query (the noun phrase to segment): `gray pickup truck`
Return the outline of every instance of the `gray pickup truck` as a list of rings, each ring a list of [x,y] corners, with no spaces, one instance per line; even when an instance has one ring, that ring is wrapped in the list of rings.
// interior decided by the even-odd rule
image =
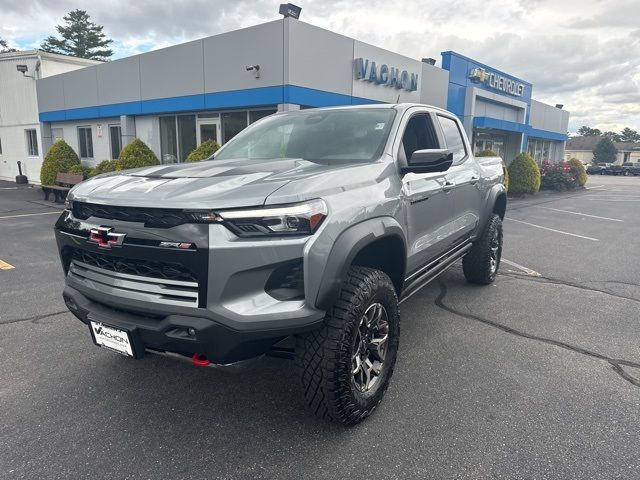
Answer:
[[[475,158],[459,119],[447,111],[425,105],[401,104],[312,109],[276,114],[252,124],[205,162],[151,167],[102,175],[75,186],[68,195],[67,208],[56,223],[55,232],[66,280],[63,296],[68,309],[88,327],[94,344],[137,359],[150,352],[186,360],[198,366],[230,365],[266,354],[295,359],[307,403],[316,415],[351,426],[365,418],[379,405],[392,375],[399,345],[399,304],[461,257],[466,280],[482,285],[494,282],[502,250],[502,222],[507,204],[500,158]]]

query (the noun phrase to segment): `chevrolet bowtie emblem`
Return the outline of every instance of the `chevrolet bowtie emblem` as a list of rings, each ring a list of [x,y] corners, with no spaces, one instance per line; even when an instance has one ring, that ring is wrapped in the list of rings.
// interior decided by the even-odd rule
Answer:
[[[102,227],[92,228],[90,231],[89,241],[97,243],[99,247],[104,248],[110,248],[113,246],[122,246],[126,234],[122,233],[115,233],[113,227]]]

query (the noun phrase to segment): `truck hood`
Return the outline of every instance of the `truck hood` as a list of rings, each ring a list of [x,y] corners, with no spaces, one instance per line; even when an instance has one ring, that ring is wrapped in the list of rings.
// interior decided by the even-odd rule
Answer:
[[[330,184],[341,178],[341,188],[352,178],[362,178],[337,173],[346,169],[367,168],[364,164],[334,165],[320,164],[298,159],[266,160],[254,160],[240,159],[222,161],[216,160],[187,164],[162,165],[102,175],[86,181],[73,188],[69,195],[70,200],[112,205],[196,209],[211,208],[218,209],[257,206],[265,204],[270,195],[291,182],[298,184],[305,179],[313,177],[331,177]],[[286,196],[291,200],[302,200],[302,196]],[[322,185],[326,187],[327,183],[321,180]]]

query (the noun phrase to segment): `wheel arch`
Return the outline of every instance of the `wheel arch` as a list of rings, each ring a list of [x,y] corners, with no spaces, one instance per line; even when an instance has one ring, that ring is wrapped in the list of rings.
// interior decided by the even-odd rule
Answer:
[[[404,231],[398,222],[392,217],[376,217],[351,226],[340,234],[334,243],[326,261],[315,302],[315,306],[324,310],[329,310],[337,298],[347,276],[350,266],[355,265],[379,269],[389,275],[399,297],[402,289],[406,267],[406,243]]]

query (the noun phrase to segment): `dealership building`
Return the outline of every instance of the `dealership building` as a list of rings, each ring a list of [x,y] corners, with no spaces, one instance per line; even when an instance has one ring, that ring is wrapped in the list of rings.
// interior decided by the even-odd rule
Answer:
[[[62,138],[74,148],[86,166],[117,157],[122,147],[136,137],[147,143],[163,163],[182,162],[197,145],[210,138],[225,143],[249,124],[274,112],[324,106],[406,102],[426,103],[451,110],[460,117],[476,151],[492,148],[508,162],[520,151],[529,150],[539,162],[545,159],[556,161],[563,159],[569,113],[561,108],[532,100],[533,84],[454,52],[442,52],[441,69],[430,59],[417,60],[290,18],[279,20],[37,80],[37,97],[43,148],[47,148],[56,138]]]

